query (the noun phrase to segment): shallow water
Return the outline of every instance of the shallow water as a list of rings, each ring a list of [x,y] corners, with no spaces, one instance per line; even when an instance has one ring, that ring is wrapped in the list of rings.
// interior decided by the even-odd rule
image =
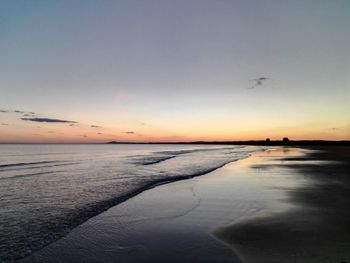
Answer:
[[[209,172],[229,162],[247,157],[250,153],[260,150],[260,147],[246,146],[167,145],[0,145],[0,258],[2,262],[10,261],[30,254],[64,235],[81,223],[114,205],[141,191],[159,183],[193,177]]]
[[[78,262],[117,262],[137,263],[162,262],[172,263],[183,262],[211,262],[242,262],[238,255],[225,244],[217,239],[217,231],[221,231],[227,227],[244,221],[287,212],[298,208],[288,201],[288,194],[291,190],[310,184],[309,180],[286,165],[282,165],[285,158],[298,158],[303,156],[302,150],[298,149],[279,148],[256,153],[249,157],[229,164],[208,174],[188,180],[184,180],[164,185],[148,190],[97,216],[90,219],[76,228],[63,238],[19,262],[41,263]]]

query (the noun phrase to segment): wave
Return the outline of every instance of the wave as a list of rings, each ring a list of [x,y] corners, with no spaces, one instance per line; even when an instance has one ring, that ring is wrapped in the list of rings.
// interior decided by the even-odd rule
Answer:
[[[26,165],[16,165],[4,167],[3,169],[0,169],[0,173],[3,172],[1,173],[12,171],[24,170],[35,169],[49,168],[54,167],[72,165],[77,164],[80,162],[76,162],[58,161],[52,161],[48,162],[44,162],[30,163],[26,163]],[[59,164],[45,165],[39,165],[42,164],[47,164],[50,163],[57,163]]]
[[[172,151],[163,151],[153,152],[152,154],[148,155],[135,156],[129,157],[133,160],[131,161],[133,164],[144,165],[148,165],[157,164],[170,159],[177,157],[177,156],[187,154],[199,152],[215,151],[226,150],[224,151],[231,150],[231,151],[224,153],[227,154],[237,153],[234,148],[229,148],[225,147],[225,148],[203,149],[180,150]]]
[[[0,223],[6,226],[0,233],[0,257],[5,261],[13,261],[14,258],[23,257],[64,236],[77,226],[94,216],[146,190],[159,185],[200,176],[211,172],[231,162],[245,158],[251,153],[260,149],[249,147],[226,147],[222,148],[188,149],[160,151],[148,151],[148,154],[138,155],[130,155],[136,152],[128,152],[123,155],[110,156],[103,159],[94,159],[94,152],[78,163],[63,161],[49,161],[8,164],[0,166],[8,172],[1,182],[0,186],[8,190],[0,204],[0,213],[2,202],[11,208],[11,212],[0,214]],[[16,171],[9,168],[21,168],[36,169],[41,164],[40,170],[34,170],[27,173],[12,175]],[[52,167],[73,164],[63,170],[55,171]],[[19,227],[26,230],[23,236],[16,232]],[[23,208],[23,198],[30,201]],[[57,176],[53,173],[64,173]],[[19,212],[14,211],[17,205]],[[54,176],[44,176],[50,174]]]
[[[16,163],[4,164],[0,164],[0,168],[14,167],[19,166],[23,166],[34,165],[43,164],[52,163],[56,161],[42,161],[40,162],[36,162],[20,163]]]
[[[235,152],[237,152],[238,149],[242,148],[246,148],[246,146],[238,146],[234,147],[226,147],[208,148],[204,148],[185,150],[171,150],[154,152],[154,154],[163,154],[176,155],[192,153],[199,152],[218,151],[225,150],[223,151],[231,150]]]
[[[131,159],[131,163],[138,165],[150,165],[155,164],[174,158],[179,155],[193,152],[196,150],[179,150],[177,151],[164,151],[154,152],[147,155],[130,156],[129,159]]]
[[[15,179],[29,177],[41,175],[48,174],[61,173],[65,171],[63,170],[59,170],[61,171],[48,171],[44,172],[32,173],[17,175],[12,176],[8,177],[0,177],[0,180]]]
[[[136,165],[150,165],[159,163],[176,157],[176,155],[172,155],[164,154],[162,155],[158,154],[152,155],[142,155],[129,157],[127,158],[131,161],[129,162]]]

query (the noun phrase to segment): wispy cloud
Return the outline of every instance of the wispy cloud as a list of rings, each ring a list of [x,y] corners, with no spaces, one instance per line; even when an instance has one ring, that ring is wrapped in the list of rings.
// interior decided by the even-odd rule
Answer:
[[[0,112],[3,113],[10,113],[25,114],[22,116],[32,116],[36,114],[35,112],[28,112],[20,110],[16,110],[4,109],[0,109]]]
[[[102,126],[94,125],[90,125],[90,127],[95,128],[102,128]]]
[[[258,77],[260,78],[251,79],[250,81],[254,82],[253,86],[252,86],[247,89],[253,89],[257,87],[258,86],[262,86],[264,82],[270,79],[271,78],[263,77]]]
[[[135,132],[133,131],[127,131],[124,133],[129,134],[135,134]]]
[[[21,120],[28,121],[36,122],[53,123],[77,123],[76,121],[64,120],[59,119],[43,118],[21,118]]]
[[[1,125],[5,126],[9,125],[6,123],[1,123]]]

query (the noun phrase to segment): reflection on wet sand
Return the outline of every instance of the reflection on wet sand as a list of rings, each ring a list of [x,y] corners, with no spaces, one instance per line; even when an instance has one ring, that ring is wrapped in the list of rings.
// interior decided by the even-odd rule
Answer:
[[[295,181],[300,183],[302,175],[309,182],[287,191],[287,202],[296,205],[293,209],[261,217],[252,217],[219,229],[215,232],[216,236],[230,245],[243,262],[271,263],[276,262],[303,262],[307,263],[320,262],[350,262],[350,233],[349,229],[350,215],[348,208],[350,204],[349,179],[350,164],[348,157],[350,152],[348,147],[320,148],[310,152],[306,155],[292,158],[289,152],[288,157],[280,156],[276,152],[264,153],[264,155],[272,154],[279,159],[272,162],[263,161],[264,173],[272,173],[281,166],[278,160],[283,160],[283,166],[298,174]]]

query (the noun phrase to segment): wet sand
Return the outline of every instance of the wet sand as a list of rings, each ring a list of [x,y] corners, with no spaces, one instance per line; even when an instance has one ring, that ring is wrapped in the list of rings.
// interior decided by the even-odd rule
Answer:
[[[331,154],[314,152],[306,149],[276,147],[265,152],[257,153],[246,159],[231,163],[215,171],[200,177],[159,186],[144,192],[128,200],[89,220],[72,231],[65,237],[24,259],[20,262],[252,262],[316,262],[307,259],[316,259],[320,262],[341,262],[348,259],[346,254],[349,250],[347,222],[350,216],[347,207],[349,199],[348,185],[343,182],[347,180],[347,168],[339,163],[327,163],[333,159],[347,159],[344,154],[349,153],[348,148],[335,148]],[[329,180],[330,176],[324,167],[329,167],[333,180]],[[321,261],[327,256],[333,261]],[[338,156],[334,156],[334,152],[339,152]]]
[[[245,220],[217,230],[216,235],[230,245],[243,262],[271,263],[276,262],[303,262],[307,263],[320,262],[337,262],[341,263],[350,262],[350,151],[350,147],[313,147],[316,151],[300,158],[282,158],[286,162],[281,164],[304,176],[310,183],[288,191],[288,202],[297,205],[294,209],[286,212]],[[276,165],[263,164],[256,166],[267,171],[274,170]]]

